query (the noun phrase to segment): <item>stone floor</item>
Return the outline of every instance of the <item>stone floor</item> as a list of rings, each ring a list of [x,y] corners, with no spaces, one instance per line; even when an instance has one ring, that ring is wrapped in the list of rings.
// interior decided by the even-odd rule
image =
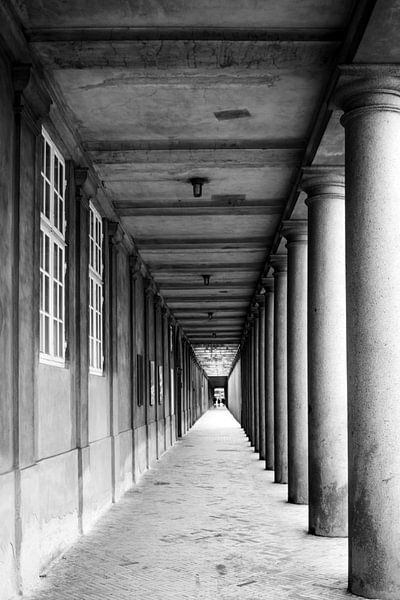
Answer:
[[[317,538],[306,534],[307,507],[291,505],[286,502],[287,486],[273,483],[273,474],[266,471],[237,423],[228,411],[221,407],[210,411],[200,419],[184,439],[178,442],[119,504],[115,505],[90,533],[84,537],[49,571],[35,600],[162,600],[170,599],[239,600],[337,599],[351,597],[346,591],[347,540]]]

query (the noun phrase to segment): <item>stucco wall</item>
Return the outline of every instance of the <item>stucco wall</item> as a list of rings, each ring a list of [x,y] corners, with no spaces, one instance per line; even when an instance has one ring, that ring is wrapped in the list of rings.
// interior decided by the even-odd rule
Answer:
[[[237,420],[240,422],[241,420],[241,408],[242,404],[241,391],[241,364],[239,360],[236,364],[229,378],[228,383],[228,403],[229,409]]]

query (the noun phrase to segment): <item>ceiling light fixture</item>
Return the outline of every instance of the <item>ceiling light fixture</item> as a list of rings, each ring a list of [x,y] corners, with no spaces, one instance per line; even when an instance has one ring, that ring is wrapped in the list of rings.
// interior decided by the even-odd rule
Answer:
[[[196,199],[202,196],[202,190],[203,184],[207,181],[205,178],[195,177],[197,178],[193,178],[189,179],[189,181],[192,185],[193,189],[193,195]]]
[[[202,275],[204,283],[205,286],[209,286],[210,280],[210,275],[208,274],[204,274]]]

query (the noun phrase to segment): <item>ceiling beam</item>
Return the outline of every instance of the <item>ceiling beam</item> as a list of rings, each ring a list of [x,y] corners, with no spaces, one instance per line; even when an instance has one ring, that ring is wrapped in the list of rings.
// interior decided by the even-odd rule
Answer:
[[[207,312],[211,312],[215,313],[213,318],[222,318],[218,317],[219,313],[238,313],[241,315],[245,315],[247,312],[247,308],[227,307],[223,308],[219,307],[220,308],[214,308],[213,312],[211,310],[212,307],[203,308],[201,307],[195,307],[191,308],[177,308],[173,311],[175,315],[188,315],[193,314],[197,315],[202,313],[207,314]],[[231,316],[227,318],[232,318]]]
[[[186,264],[179,264],[171,265],[159,263],[152,263],[147,260],[147,265],[153,274],[157,273],[158,275],[163,274],[169,275],[170,274],[174,275],[175,274],[208,273],[212,275],[214,273],[237,273],[253,271],[260,272],[265,263],[259,262],[235,263],[229,263],[225,264],[221,263],[217,264],[208,263]]]
[[[239,317],[225,316],[212,317],[210,320],[207,315],[202,320],[197,317],[188,317],[180,316],[179,320],[182,324],[189,325],[187,324],[194,325],[202,325],[207,323],[212,325],[212,323],[218,323],[222,322],[227,324],[231,323],[236,324],[243,321],[243,315]]]
[[[237,336],[234,338],[230,337],[228,338],[224,337],[218,338],[207,337],[196,339],[194,343],[197,344],[201,343],[202,344],[209,344],[213,343],[224,344],[231,344],[235,343],[239,345],[241,336]]]
[[[162,206],[162,202],[158,207],[126,207],[122,208],[115,202],[114,207],[120,217],[145,216],[151,217],[172,216],[194,216],[223,215],[227,216],[236,215],[281,215],[283,206],[279,205],[270,206],[266,205],[262,206],[250,202],[241,206],[227,206],[223,207],[194,205],[190,207],[174,207]]]
[[[34,43],[42,42],[81,41],[137,41],[196,40],[209,41],[213,40],[222,41],[263,41],[310,42],[323,41],[327,42],[342,41],[345,32],[340,28],[265,28],[217,27],[127,27],[98,27],[44,28],[29,28],[26,32],[29,42]]]
[[[248,290],[249,288],[249,294],[252,290],[252,285],[247,282],[244,283],[240,282],[212,282],[207,286],[204,285],[204,283],[180,282],[163,282],[158,280],[157,282],[160,288],[163,293],[168,290],[201,290],[205,293],[209,292],[213,290],[230,289],[235,289],[239,290],[241,289]]]
[[[113,39],[111,31],[106,29],[98,39],[85,39],[91,30],[71,30],[59,30],[58,37],[54,30],[46,33],[42,30],[41,41],[38,32],[30,34],[30,43],[40,55],[42,64],[47,68],[52,69],[120,68],[136,76],[129,78],[129,86],[160,82],[185,86],[195,81],[215,87],[215,74],[219,73],[222,77],[218,84],[235,84],[249,82],[256,84],[273,85],[280,77],[274,70],[306,68],[316,70],[326,70],[326,65],[340,45],[340,40],[335,39],[313,40],[288,38],[283,40],[255,39],[236,40],[192,38],[188,40],[180,38],[170,39],[131,39]],[[291,35],[295,37],[295,29]],[[185,77],[181,78],[184,70]]]
[[[232,138],[215,139],[199,138],[183,140],[179,139],[173,140],[167,139],[110,140],[88,140],[83,142],[83,147],[95,157],[97,152],[100,157],[111,152],[124,153],[133,153],[144,162],[149,162],[152,156],[159,156],[169,155],[176,152],[178,156],[183,156],[182,151],[187,155],[194,154],[197,158],[202,156],[201,151],[205,151],[209,154],[221,151],[231,152],[237,150],[261,151],[276,150],[303,150],[307,143],[306,139],[293,137],[261,138],[257,139],[249,138]]]
[[[196,304],[196,307],[199,308],[203,305],[203,306],[208,308],[208,306],[214,307],[218,302],[218,306],[217,310],[224,310],[222,305],[226,303],[238,302],[242,303],[249,302],[250,294],[243,294],[239,295],[228,295],[224,296],[222,295],[217,298],[202,298],[198,296],[176,296],[172,295],[170,296],[166,295],[166,299],[169,306],[175,304],[183,304],[192,303]]]
[[[255,148],[239,146],[196,148],[194,143],[190,148],[179,147],[174,149],[140,148],[134,144],[120,143],[121,148],[114,142],[109,149],[106,142],[101,149],[93,148],[91,143],[84,144],[93,162],[98,165],[128,165],[131,171],[142,172],[146,168],[150,171],[157,167],[158,172],[163,166],[173,164],[184,170],[188,170],[194,166],[201,168],[232,168],[236,167],[249,168],[263,168],[268,164],[282,165],[280,164],[297,165],[301,160],[305,145],[303,140],[290,139],[274,145],[272,141],[264,148]]]
[[[269,247],[272,238],[267,237],[257,238],[254,237],[246,238],[217,239],[211,238],[206,239],[202,238],[179,239],[173,238],[142,238],[138,237],[136,240],[139,250],[188,250],[196,253],[201,249],[217,250],[242,249],[256,249],[264,251]]]

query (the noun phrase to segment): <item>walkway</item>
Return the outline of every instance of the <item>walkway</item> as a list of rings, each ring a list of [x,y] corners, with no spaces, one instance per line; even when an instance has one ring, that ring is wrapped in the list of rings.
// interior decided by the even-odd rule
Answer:
[[[287,486],[274,484],[272,473],[265,471],[238,424],[225,408],[211,410],[202,417],[183,440],[177,443],[121,502],[113,507],[90,534],[82,538],[49,572],[35,600],[179,600],[183,599],[210,600],[298,600],[350,598],[346,591],[347,540],[317,538],[306,534],[307,507],[286,504]]]

